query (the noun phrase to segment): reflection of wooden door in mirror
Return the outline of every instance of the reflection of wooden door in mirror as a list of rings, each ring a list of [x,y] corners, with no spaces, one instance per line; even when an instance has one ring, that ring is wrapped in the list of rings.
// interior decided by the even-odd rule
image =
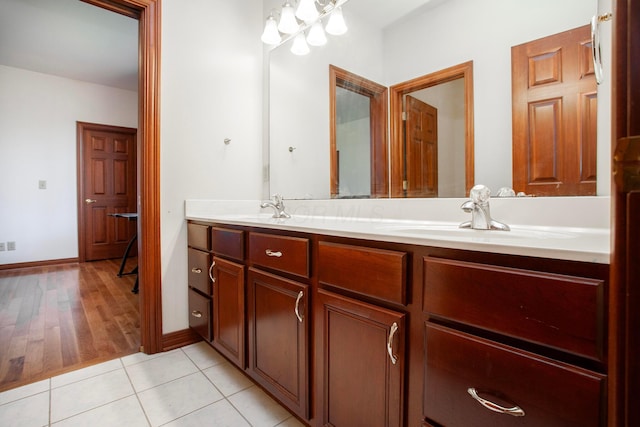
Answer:
[[[597,93],[591,53],[590,29],[588,25],[513,47],[512,48],[513,172],[513,186],[515,191],[540,196],[596,195],[596,115]]]
[[[375,198],[388,197],[388,161],[387,138],[387,88],[384,86],[334,66],[330,64],[330,162],[331,198],[352,197],[370,197]],[[370,162],[370,194],[345,195],[340,193],[339,182],[339,171],[337,133],[337,88],[341,88],[354,93],[368,98],[370,107],[369,116],[368,137],[370,141],[370,154],[368,158]]]
[[[437,109],[411,96],[406,96],[405,100],[406,106],[405,137],[405,165],[406,197],[438,197],[438,148],[437,125]]]

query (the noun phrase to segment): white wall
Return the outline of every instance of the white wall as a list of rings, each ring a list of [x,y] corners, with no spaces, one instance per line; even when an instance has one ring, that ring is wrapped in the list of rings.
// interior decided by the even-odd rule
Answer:
[[[184,199],[260,199],[262,195],[262,43],[260,39],[264,19],[261,0],[224,1],[220,0],[162,0],[161,110],[161,216],[163,333],[188,328],[186,224],[184,218]],[[228,146],[223,143],[224,138],[232,139]]]
[[[81,121],[137,128],[137,93],[53,76],[0,65],[0,242],[16,241],[16,251],[0,251],[0,264],[8,264],[57,259],[74,258],[78,256],[77,210],[76,122]],[[39,180],[45,180],[47,188],[43,190],[38,189]]]
[[[401,67],[385,67],[386,82],[401,82],[471,60],[473,61],[475,150],[475,182],[487,185],[494,191],[503,186],[511,186],[512,179],[511,78],[511,47],[543,37],[588,24],[596,11],[596,0],[450,0],[390,29],[385,34],[385,60],[387,64],[402,64]],[[608,81],[599,87],[598,104],[598,194],[608,194],[610,178],[610,86]],[[601,25],[603,33],[603,56],[607,74],[610,78],[611,53],[610,42],[611,23]],[[600,0],[601,10],[610,11],[610,0]]]

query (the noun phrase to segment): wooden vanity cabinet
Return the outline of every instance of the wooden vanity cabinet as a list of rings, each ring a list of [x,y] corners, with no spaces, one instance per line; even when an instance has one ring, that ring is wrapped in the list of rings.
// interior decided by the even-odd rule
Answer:
[[[319,387],[318,393],[319,425],[337,427],[365,426],[372,427],[399,427],[404,425],[405,335],[406,328],[404,311],[387,307],[400,306],[406,302],[406,284],[407,253],[362,246],[320,241],[318,245],[318,276],[319,286],[315,310],[317,359],[316,376]]]
[[[446,427],[487,426],[601,427],[606,425],[606,386],[605,281],[596,277],[584,277],[456,260],[442,259],[428,256],[423,259],[424,362],[425,374],[423,404],[425,419]],[[585,275],[590,267],[585,264]]]
[[[310,285],[301,282],[285,276],[300,276],[300,280],[308,280],[310,268],[309,256],[310,252],[310,241],[305,238],[250,232],[249,237],[250,253],[249,257],[247,318],[248,326],[248,363],[247,372],[252,378],[302,419],[310,420],[310,371],[309,366],[310,314]],[[278,275],[265,270],[267,269],[277,271]]]
[[[209,231],[210,227],[207,225],[195,223],[188,223],[187,227],[188,233],[188,293],[189,315],[189,326],[199,335],[207,341],[211,341],[212,337],[212,330],[211,315],[212,309],[211,284],[211,280],[208,273],[211,260],[211,256],[209,252],[211,243]]]
[[[244,243],[244,231],[213,226],[211,230],[211,245],[213,254],[213,261],[211,267],[211,275],[213,282],[212,303],[213,307],[212,324],[213,336],[212,345],[238,367],[244,369],[246,364],[245,349],[245,267],[243,263],[245,258]]]

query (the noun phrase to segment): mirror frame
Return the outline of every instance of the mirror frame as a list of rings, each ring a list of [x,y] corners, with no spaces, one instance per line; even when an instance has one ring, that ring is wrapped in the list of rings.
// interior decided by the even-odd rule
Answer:
[[[329,68],[330,82],[329,88],[330,122],[330,197],[334,199],[339,197],[337,141],[336,104],[336,88],[340,87],[364,96],[368,97],[370,102],[370,129],[371,177],[371,198],[389,197],[387,133],[387,116],[388,92],[387,87],[330,64]]]
[[[466,195],[474,184],[474,114],[473,91],[473,60],[394,85],[389,88],[390,106],[390,118],[391,186],[391,198],[404,198],[403,181],[403,143],[404,139],[403,112],[403,99],[404,95],[440,84],[464,78],[465,138],[465,183]]]

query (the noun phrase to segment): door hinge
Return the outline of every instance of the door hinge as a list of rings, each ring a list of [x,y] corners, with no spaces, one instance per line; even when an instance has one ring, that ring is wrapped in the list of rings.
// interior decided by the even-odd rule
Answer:
[[[403,180],[402,186],[404,191],[406,191],[408,188],[408,182],[407,180]]]
[[[402,120],[405,121],[407,120],[407,116],[406,112],[403,111],[402,114]]]

